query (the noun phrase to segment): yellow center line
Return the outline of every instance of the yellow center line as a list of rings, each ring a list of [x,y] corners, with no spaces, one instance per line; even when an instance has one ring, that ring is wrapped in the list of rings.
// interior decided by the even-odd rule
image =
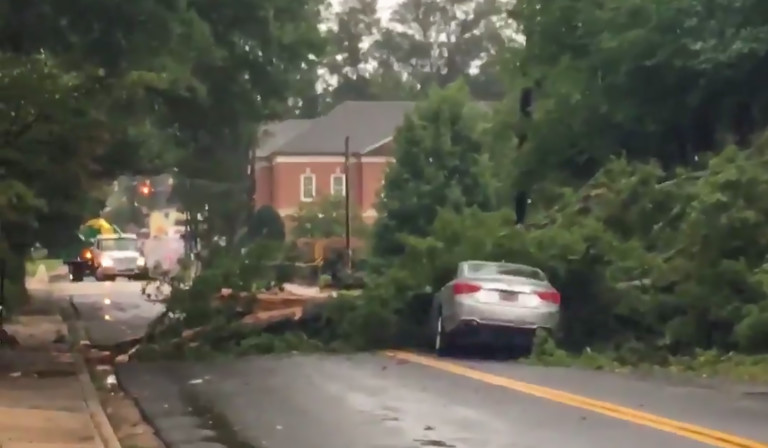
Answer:
[[[708,444],[712,446],[723,448],[768,448],[766,444],[695,425],[681,422],[625,407],[545,387],[539,386],[484,372],[449,362],[408,352],[391,350],[384,352],[387,356],[427,366],[486,383],[579,408],[677,435]]]

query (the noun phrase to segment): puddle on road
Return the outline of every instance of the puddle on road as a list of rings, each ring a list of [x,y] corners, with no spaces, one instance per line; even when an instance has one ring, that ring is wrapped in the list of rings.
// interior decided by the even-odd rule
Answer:
[[[237,433],[223,414],[217,411],[194,393],[189,390],[181,390],[181,399],[184,404],[188,406],[193,416],[197,417],[200,422],[199,429],[209,430],[217,435],[203,439],[202,441],[220,444],[228,448],[263,448],[262,446],[249,443],[240,439]]]

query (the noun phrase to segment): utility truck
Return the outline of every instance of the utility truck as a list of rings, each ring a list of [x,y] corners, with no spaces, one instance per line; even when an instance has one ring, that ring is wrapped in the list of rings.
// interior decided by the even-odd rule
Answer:
[[[149,279],[149,270],[142,252],[139,247],[139,241],[136,235],[124,233],[118,228],[103,219],[99,218],[87,222],[82,226],[78,235],[85,245],[75,257],[64,262],[68,265],[70,281],[81,282],[86,277],[92,277],[99,281],[113,280],[119,277],[140,280]]]

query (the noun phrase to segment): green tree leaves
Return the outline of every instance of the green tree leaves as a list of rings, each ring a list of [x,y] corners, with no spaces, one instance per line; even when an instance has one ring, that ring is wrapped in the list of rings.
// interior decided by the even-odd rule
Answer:
[[[533,121],[523,120],[527,142],[516,163],[521,171],[534,170],[541,179],[563,171],[581,182],[591,177],[609,157],[624,154],[635,160],[658,159],[664,168],[695,165],[699,155],[724,146],[731,141],[748,147],[752,135],[767,124],[763,112],[766,101],[755,77],[764,77],[768,72],[761,56],[768,48],[764,26],[755,19],[765,14],[765,6],[752,0],[733,4],[717,0],[660,2],[620,1],[575,3],[565,0],[542,3],[535,0],[515,2],[510,13],[526,40],[525,48],[510,50],[511,64],[505,72],[506,77],[519,88],[532,86],[538,81]]]
[[[121,2],[113,0],[76,0],[65,2],[47,1],[33,2],[8,1],[0,3],[0,186],[0,237],[22,257],[27,246],[42,239],[50,245],[101,209],[104,185],[122,174],[155,174],[175,168],[186,193],[184,205],[197,216],[198,211],[214,218],[206,227],[210,235],[234,240],[253,193],[249,189],[249,158],[255,131],[264,120],[276,118],[286,109],[296,83],[294,73],[311,64],[323,47],[318,28],[318,4],[311,0],[299,0],[240,3],[187,0]]]
[[[203,237],[223,236],[230,242],[234,241],[250,208],[253,194],[249,168],[252,148],[256,143],[256,131],[261,123],[281,116],[300,81],[294,74],[301,72],[323,48],[318,28],[319,6],[313,0],[269,1],[252,1],[233,9],[229,3],[193,1],[189,5],[208,26],[216,49],[215,59],[202,58],[195,61],[192,68],[195,78],[202,88],[198,91],[159,92],[167,107],[163,122],[166,127],[175,130],[175,143],[184,149],[176,165],[179,172],[176,193],[184,208],[195,216],[199,213],[208,216]]]
[[[494,181],[491,175],[491,162],[479,135],[483,110],[470,102],[467,87],[461,83],[457,83],[444,90],[433,90],[428,100],[418,105],[413,113],[409,114],[395,136],[395,158],[398,162],[388,171],[378,208],[379,218],[374,227],[374,252],[382,257],[402,254],[403,246],[399,240],[400,234],[426,236],[440,209],[444,208],[459,211],[474,207],[487,210],[493,206]]]
[[[346,225],[345,201],[343,196],[328,196],[312,202],[303,204],[291,220],[292,229],[291,233],[294,238],[320,238],[345,237]],[[352,206],[350,212],[351,236],[360,238],[367,235],[368,227],[364,222],[358,210]]]
[[[246,232],[245,237],[251,242],[258,240],[262,240],[284,242],[286,236],[285,227],[282,218],[274,208],[268,205],[260,207],[249,216],[246,227]]]

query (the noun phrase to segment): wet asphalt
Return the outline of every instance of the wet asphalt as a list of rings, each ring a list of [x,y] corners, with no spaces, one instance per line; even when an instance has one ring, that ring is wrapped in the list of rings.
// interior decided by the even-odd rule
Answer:
[[[119,367],[120,383],[141,402],[162,412],[165,402],[157,398],[174,384],[180,404],[205,416],[215,409],[215,420],[227,422],[235,430],[219,440],[234,446],[289,448],[357,448],[455,447],[460,448],[606,447],[645,448],[649,446],[680,448],[709,446],[684,437],[527,394],[507,390],[472,379],[377,354],[358,354],[349,356],[301,355],[253,357],[211,364],[131,364]],[[454,361],[481,370],[520,379],[526,377],[533,383],[554,386],[597,398],[608,399],[623,405],[748,437],[768,444],[768,401],[731,391],[704,389],[609,374],[525,366],[510,361]],[[155,386],[159,378],[174,378],[164,386]]]
[[[468,448],[616,448],[645,448],[649,446],[683,448],[713,446],[686,437],[550,399],[440,369],[379,354],[329,355],[296,355],[262,356],[203,363],[131,363],[117,366],[118,381],[133,397],[169,448],[393,448],[427,447]],[[453,359],[448,362],[484,374],[554,389],[748,438],[768,448],[768,388],[668,378],[532,366],[513,361],[478,359]],[[162,306],[143,299],[139,282],[61,284],[59,293],[71,297],[94,344],[107,344],[140,335],[151,319],[162,311]]]

